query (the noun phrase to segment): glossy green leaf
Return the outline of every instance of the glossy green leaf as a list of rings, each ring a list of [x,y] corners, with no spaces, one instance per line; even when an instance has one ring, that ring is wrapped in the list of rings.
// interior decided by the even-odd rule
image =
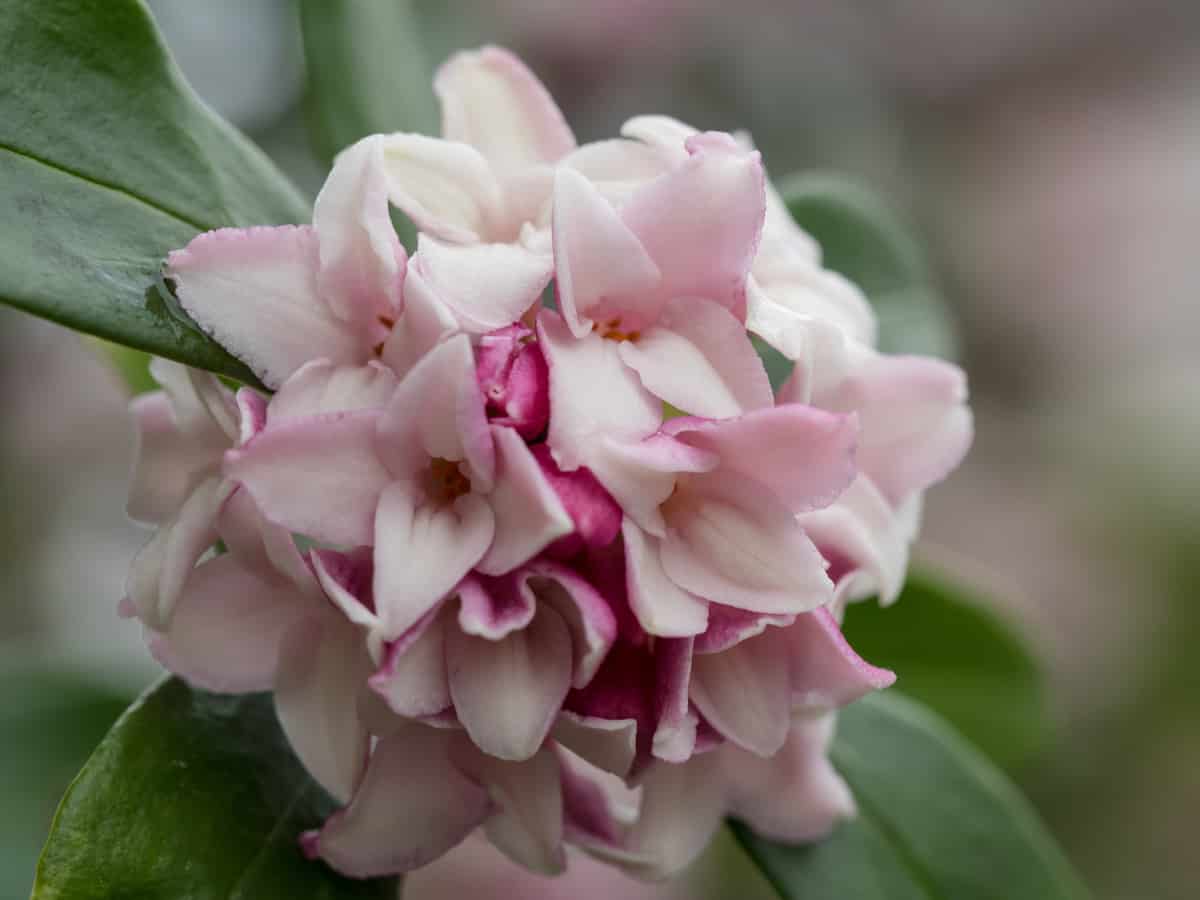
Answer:
[[[317,151],[328,163],[344,147],[369,134],[402,131],[434,133],[438,121],[430,84],[430,70],[423,53],[419,30],[410,0],[365,3],[360,0],[300,0],[299,4],[308,71],[309,112]]]
[[[862,699],[841,712],[831,759],[853,790],[860,811],[854,820],[841,824],[826,841],[794,848],[766,841],[739,824],[733,826],[735,835],[784,900],[845,897],[860,900],[1070,900],[1087,897],[1083,886],[1027,802],[994,766],[931,712],[894,691]]]
[[[64,797],[39,864],[33,900],[95,900],[99,898],[136,898],[143,900],[271,900],[396,897],[396,880],[357,881],[341,878],[322,863],[305,860],[296,841],[302,831],[317,826],[333,807],[332,801],[305,773],[279,728],[269,696],[223,697],[192,689],[177,679],[168,679],[150,691],[123,716],[95,752]]]
[[[6,660],[0,670],[0,796],[4,796],[5,814],[0,820],[0,898],[28,897],[34,878],[37,859],[60,797],[103,736],[128,703],[129,695],[80,671],[66,670],[37,663]]]
[[[0,300],[81,331],[250,381],[250,372],[172,307],[170,298],[156,283],[164,256],[199,232],[223,226],[247,226],[309,221],[308,205],[259,150],[200,101],[171,60],[144,4],[135,0],[0,0],[0,59],[4,59],[4,76],[0,83]]]
[[[841,176],[823,173],[805,173],[789,177],[779,188],[794,219],[821,244],[825,265],[857,283],[873,304],[880,321],[880,349],[889,353],[916,353],[955,358],[956,340],[945,303],[934,285],[920,247],[911,230],[892,209],[866,187]]]
[[[847,612],[844,631],[855,649],[871,662],[894,670],[898,677],[895,689],[914,697],[947,719],[969,740],[1002,766],[1013,766],[1027,759],[1040,747],[1045,731],[1039,669],[1014,628],[965,589],[945,578],[912,571],[897,603],[885,609],[872,602],[852,605]]]

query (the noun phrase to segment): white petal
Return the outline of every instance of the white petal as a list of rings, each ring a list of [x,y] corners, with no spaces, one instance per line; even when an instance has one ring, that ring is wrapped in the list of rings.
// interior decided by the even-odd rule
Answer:
[[[495,642],[452,629],[447,636],[447,666],[456,712],[473,741],[486,753],[508,760],[528,760],[543,744],[570,686],[572,663],[571,637],[561,617],[551,609],[541,608],[528,627]]]
[[[335,315],[322,297],[317,283],[318,251],[316,233],[309,227],[282,226],[274,228],[224,229],[199,235],[185,249],[173,252],[168,258],[167,275],[176,282],[176,293],[182,306],[207,334],[248,365],[267,387],[276,388],[304,363],[322,357],[338,363],[364,363],[371,355],[372,336]]]
[[[688,636],[702,633],[708,625],[708,603],[676,585],[664,572],[659,556],[659,539],[645,533],[630,518],[625,518],[622,527],[625,551],[628,597],[630,606],[642,628],[649,634],[666,637]]]
[[[573,531],[573,523],[554,490],[547,482],[539,466],[521,437],[513,429],[495,426],[492,430],[496,449],[496,483],[487,498],[495,516],[495,536],[488,552],[477,564],[479,571],[489,575],[498,575],[509,571],[533,557],[556,539]]]
[[[494,519],[490,506],[478,494],[465,494],[449,506],[435,506],[426,501],[421,490],[409,482],[395,482],[384,490],[378,505],[375,530],[375,569],[374,596],[385,634],[391,639],[398,638],[447,595],[489,548],[494,534]]]
[[[310,618],[292,627],[283,641],[274,695],[277,714],[288,740],[309,773],[339,802],[346,803],[357,787],[367,764],[368,734],[358,715],[357,698],[365,686],[369,662],[359,630],[331,615]]]

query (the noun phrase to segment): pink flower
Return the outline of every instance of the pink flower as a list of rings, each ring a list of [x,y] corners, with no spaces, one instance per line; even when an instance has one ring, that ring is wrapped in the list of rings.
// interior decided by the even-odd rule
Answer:
[[[142,619],[155,657],[178,675],[214,691],[273,690],[280,722],[302,763],[343,807],[302,842],[304,851],[355,877],[405,872],[435,860],[477,830],[517,863],[544,874],[562,871],[571,844],[647,877],[664,877],[688,864],[728,813],[783,841],[814,840],[854,803],[825,756],[836,709],[894,679],[856,656],[837,627],[843,602],[873,593],[890,600],[901,586],[922,492],[957,464],[971,435],[962,374],[943,362],[878,354],[873,313],[856,288],[821,267],[817,245],[791,221],[747,142],[654,116],[630,120],[622,138],[579,147],[543,86],[508,52],[489,48],[455,56],[436,76],[445,136],[371,135],[342,152],[316,202],[313,225],[211,232],[171,255],[166,266],[184,309],[276,392],[267,400],[246,388],[233,397],[212,377],[156,363],[166,391],[134,404],[144,440],[129,511],[161,528],[134,564],[125,609]],[[775,395],[749,337],[753,331],[797,363],[791,380]],[[397,241],[388,204],[408,214],[421,230],[411,259]],[[541,301],[552,279],[556,309]]]

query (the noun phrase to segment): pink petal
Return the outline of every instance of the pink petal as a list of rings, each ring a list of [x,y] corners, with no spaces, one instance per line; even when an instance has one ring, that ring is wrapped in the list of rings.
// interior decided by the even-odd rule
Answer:
[[[533,557],[554,541],[572,531],[573,523],[527,446],[514,430],[503,427],[493,427],[496,456],[496,476],[494,486],[487,498],[495,517],[495,535],[488,551],[475,567],[484,574],[495,575],[510,571]]]
[[[583,145],[563,159],[559,166],[578,170],[612,205],[622,206],[634,192],[645,183],[663,174],[673,163],[668,154],[635,140],[612,139],[599,141]]]
[[[788,642],[793,706],[809,711],[824,711],[844,706],[871,691],[886,688],[895,682],[895,673],[867,664],[850,646],[829,610],[819,609],[797,617],[793,625],[779,632]],[[738,646],[748,646],[762,640],[757,639]]]
[[[645,533],[631,519],[625,519],[622,528],[624,540],[629,603],[642,628],[649,634],[664,637],[686,637],[704,632],[708,622],[708,603],[678,586],[664,572],[659,556],[659,539]]]
[[[608,601],[584,578],[570,568],[541,558],[519,570],[518,576],[540,603],[553,609],[561,616],[571,634],[573,653],[572,687],[582,688],[592,680],[617,636],[617,623]]]
[[[400,478],[423,478],[432,459],[466,462],[472,490],[486,492],[491,489],[495,466],[493,440],[487,421],[483,401],[478,390],[473,356],[468,337],[459,334],[436,346],[404,377],[379,420],[378,446],[391,472]]]
[[[405,872],[431,862],[464,839],[490,813],[491,803],[484,788],[467,778],[450,761],[450,746],[458,735],[425,726],[413,726],[377,743],[363,780],[350,805],[330,818],[319,832],[307,840],[309,852],[324,859],[337,870],[354,878],[369,878]]]
[[[309,363],[297,370],[271,399],[268,408],[269,425],[275,426],[289,419],[300,419],[323,414],[378,409],[386,405],[396,387],[396,377],[389,368],[376,361],[371,361],[362,366],[337,365],[326,360],[318,360]]]
[[[792,726],[784,747],[770,759],[761,759],[733,745],[726,745],[710,755],[719,757],[728,791],[729,813],[745,822],[757,833],[768,839],[788,844],[809,843],[828,835],[838,821],[852,817],[857,811],[850,790],[833,768],[826,755],[834,724],[834,716],[801,720]]]
[[[650,328],[636,340],[620,344],[621,359],[636,371],[649,391],[679,409],[697,416],[722,418],[773,406],[774,396],[763,364],[750,342],[743,325],[718,304],[698,298],[682,298],[667,302],[659,318],[662,327]]]
[[[274,686],[281,642],[290,627],[315,611],[302,589],[286,578],[249,569],[229,553],[201,563],[190,574],[166,633],[149,637],[150,648],[156,659],[170,671],[205,689],[226,694],[266,690]]]
[[[728,134],[708,133],[691,136],[686,143],[690,158],[673,171],[652,182],[634,195],[621,214],[664,276],[659,289],[664,300],[677,297],[705,297],[723,306],[744,321],[746,281],[761,233],[765,212],[764,176],[758,153],[742,151]]]
[[[512,427],[526,440],[534,440],[545,432],[549,416],[549,387],[548,366],[537,342],[531,342],[518,349],[507,372],[507,377],[500,390],[487,393],[489,413],[494,424]]]
[[[590,450],[600,438],[637,441],[657,431],[662,415],[661,403],[644,389],[636,375],[621,362],[616,343],[594,335],[575,340],[558,314],[545,310],[538,317],[539,341],[549,367],[551,415],[548,442],[560,467],[568,472],[586,464],[595,471],[588,459]]]
[[[848,374],[832,384],[815,386],[812,403],[827,409],[858,412],[862,427],[858,457],[860,469],[870,476],[885,496],[894,503],[939,481],[958,465],[970,445],[973,432],[971,412],[966,405],[967,389],[964,373],[953,365],[930,358],[910,356],[884,356],[864,349],[852,357]]]
[[[457,318],[435,293],[422,274],[414,267],[410,267],[405,281],[404,296],[404,307],[391,333],[383,344],[380,359],[400,377],[406,376],[424,356],[440,343],[460,330]]]
[[[916,513],[920,497],[914,497],[898,509],[893,507],[867,475],[860,475],[832,505],[800,516],[801,525],[825,558],[831,562],[830,574],[835,580],[839,597],[850,592],[856,600],[877,594],[882,604],[890,604],[900,593],[907,568],[910,542],[915,539],[919,523]]]
[[[622,442],[601,437],[592,446],[589,458],[589,466],[598,479],[618,502],[628,517],[649,533],[661,537],[666,533],[659,507],[675,490],[679,473],[711,471],[719,462],[715,454],[689,446],[666,434],[658,433],[639,441]]]
[[[825,572],[824,562],[789,510],[776,497],[749,480],[719,473],[697,477],[680,487],[662,507],[668,533],[659,550],[664,572],[679,586],[706,600],[755,612],[788,614],[803,612],[828,603],[832,597],[832,584]]]
[[[553,227],[556,279],[556,298],[564,320],[572,333],[581,338],[590,331],[597,320],[619,319],[622,330],[629,332],[646,327],[657,319],[662,299],[647,308],[642,301],[652,295],[661,278],[658,268],[635,235],[623,222],[611,205],[583,175],[568,166],[557,170],[554,198]]]
[[[786,271],[780,271],[781,262],[776,262],[774,271],[762,271],[756,260],[755,272],[764,297],[793,315],[829,323],[845,335],[866,345],[873,345],[877,339],[877,322],[873,309],[859,288],[839,274],[805,261],[794,262]]]
[[[505,761],[479,753],[459,755],[465,772],[485,785],[496,808],[484,825],[489,840],[512,860],[527,869],[546,875],[560,874],[567,865],[563,845],[563,801],[558,761],[552,749],[545,748],[527,760],[520,762]]]
[[[492,641],[498,641],[529,626],[537,610],[537,600],[526,580],[515,573],[499,578],[472,575],[463,580],[458,589],[460,601],[458,624],[464,633]]]
[[[388,329],[383,319],[393,318],[400,308],[406,257],[390,218],[388,199],[388,181],[383,162],[384,136],[375,135],[365,138],[341,151],[314,204],[313,226],[318,236],[320,265],[318,283],[333,312],[344,321],[357,324],[375,341],[382,340]]]
[[[656,762],[642,778],[642,799],[637,821],[627,835],[625,844],[629,855],[623,862],[624,866],[643,878],[666,878],[683,870],[701,854],[721,825],[724,811],[724,785],[713,754],[704,754],[681,764]]]
[[[533,446],[531,450],[541,469],[544,477],[553,489],[571,518],[577,539],[588,547],[603,547],[612,542],[620,531],[622,514],[620,506],[587,468],[581,467],[569,472],[562,471],[555,463],[548,445],[543,443]],[[560,544],[572,539],[564,538]]]
[[[213,374],[160,358],[153,358],[149,365],[150,374],[163,388],[170,400],[176,423],[183,432],[214,441],[219,431],[230,443],[239,436],[238,411],[232,395]]]
[[[711,603],[709,607],[709,625],[705,632],[697,637],[695,643],[696,654],[718,653],[729,649],[740,643],[763,633],[770,626],[780,627],[791,625],[796,616],[788,615],[767,615],[755,613]]]
[[[719,478],[726,473],[757,482],[766,488],[796,514],[830,505],[855,478],[855,452],[858,435],[858,423],[855,417],[835,414],[796,404],[787,404],[716,422],[689,420],[668,423],[666,430],[684,444],[719,455],[721,464],[711,477]]]
[[[688,156],[687,141],[700,132],[693,127],[666,115],[639,115],[628,120],[622,125],[621,134],[627,138],[634,139],[654,149],[670,159],[675,166],[687,161]]]
[[[421,231],[453,243],[472,243],[484,240],[501,214],[502,195],[501,188],[489,163],[477,150],[467,144],[411,134],[392,134],[384,138],[383,165],[388,178],[389,195],[393,203],[405,213]]]
[[[246,490],[238,488],[227,499],[221,509],[217,521],[217,530],[229,553],[247,568],[268,577],[282,577],[290,581],[315,603],[321,594],[311,570],[300,553],[290,531],[266,520]]]
[[[759,636],[740,643],[722,652],[697,655],[693,661],[690,692],[692,700],[707,722],[730,741],[762,757],[769,757],[779,750],[787,737],[791,710],[791,689],[789,645],[779,629],[769,628]]]
[[[171,620],[178,600],[201,555],[215,543],[218,537],[215,524],[219,510],[234,488],[233,484],[214,476],[198,485],[187,497],[174,517],[163,524],[135,558],[129,576],[126,593],[141,621],[152,629],[163,630]]]
[[[138,441],[136,459],[127,510],[131,518],[145,523],[159,523],[169,518],[183,503],[199,480],[219,467],[221,456],[230,443],[223,431],[215,429],[196,435],[182,431],[177,423],[166,393],[156,392],[136,397],[129,406],[137,424]]]
[[[563,710],[560,714],[551,735],[556,742],[589,763],[605,771],[624,778],[633,764],[636,751],[637,722],[633,719],[615,720],[586,716]]]
[[[445,659],[446,633],[450,626],[442,608],[435,608],[386,650],[383,665],[369,680],[370,688],[383,698],[389,708],[398,715],[411,719],[422,719],[442,713],[451,706]]]
[[[653,710],[655,722],[651,751],[655,758],[673,763],[681,763],[690,758],[695,748],[697,735],[697,717],[689,710],[689,686],[693,677],[693,639],[660,639],[655,646],[655,673]]]
[[[419,238],[417,254],[413,257],[412,266],[420,271],[429,288],[455,316],[463,329],[478,335],[519,321],[528,309],[538,301],[553,273],[553,259],[549,255],[528,249],[517,243],[486,243],[461,246],[444,243],[423,234]]]
[[[293,749],[310,774],[339,802],[346,803],[358,786],[367,765],[369,736],[358,715],[358,698],[365,684],[369,663],[359,631],[332,616],[311,617],[293,626],[282,641],[274,693],[275,707],[282,727]]]
[[[572,663],[571,636],[562,618],[554,610],[542,607],[527,628],[494,642],[452,628],[447,636],[447,666],[451,693],[458,716],[474,743],[486,753],[507,760],[525,760],[533,756],[545,740],[570,686]]]
[[[448,506],[440,506],[426,501],[421,490],[409,482],[395,482],[382,491],[376,516],[374,596],[385,635],[392,640],[399,637],[446,596],[486,552],[493,539],[495,521],[490,505],[478,494],[465,494]]]
[[[448,140],[464,142],[476,148],[500,171],[509,171],[533,164],[555,162],[575,147],[575,139],[553,99],[535,75],[513,54],[502,48],[490,46],[479,50],[454,54],[437,72],[433,88],[442,105],[443,134]]]
[[[223,229],[199,235],[184,249],[169,254],[166,274],[175,281],[177,297],[185,310],[207,334],[248,365],[267,387],[276,388],[293,372],[311,359],[322,358],[341,363],[362,363],[370,357],[374,336],[335,316],[323,298],[317,284],[318,250],[316,234],[311,227],[282,226],[273,228]]]
[[[267,518],[316,540],[349,546],[372,543],[376,504],[391,476],[376,453],[376,431],[378,412],[356,411],[288,421],[267,429],[241,449],[228,452],[226,459],[226,474],[243,483]]]

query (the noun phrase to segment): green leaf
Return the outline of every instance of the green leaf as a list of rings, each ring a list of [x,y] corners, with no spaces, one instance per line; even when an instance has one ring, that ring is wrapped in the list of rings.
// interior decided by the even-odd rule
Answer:
[[[872,663],[892,669],[899,676],[894,688],[920,701],[950,721],[964,736],[1002,766],[1012,767],[1029,758],[1039,748],[1045,736],[1040,671],[1013,627],[963,588],[939,577],[912,571],[897,604],[884,609],[872,602],[852,605],[847,611],[844,631],[857,652]]]
[[[911,228],[875,194],[862,185],[841,176],[819,172],[794,175],[779,185],[781,193],[795,221],[821,244],[825,265],[857,283],[871,301],[880,320],[880,349],[889,353],[919,353],[953,359],[956,354],[956,339],[944,301],[933,284],[931,274]]]
[[[129,695],[86,674],[23,661],[11,663],[12,647],[4,648],[9,659],[0,668],[0,796],[4,796],[5,814],[0,820],[0,898],[28,897],[39,853],[59,798],[105,733],[128,703]]]
[[[1029,805],[1001,773],[935,715],[893,691],[861,699],[841,712],[831,758],[854,792],[859,811],[856,819],[840,825],[826,841],[804,846],[783,846],[760,838],[743,825],[734,822],[733,832],[784,900],[843,897],[864,900],[1065,900],[1087,897],[1085,889]]]
[[[334,806],[330,798],[306,775],[278,725],[269,695],[223,697],[192,689],[175,678],[155,686],[124,715],[100,745],[64,797],[40,861],[32,900],[93,900],[97,898],[137,898],[141,900],[240,900],[364,898],[395,898],[396,880],[357,881],[341,878],[322,863],[305,860],[296,841],[302,831],[317,826]]]
[[[438,121],[430,85],[430,70],[424,57],[420,33],[410,0],[365,3],[360,0],[301,0],[299,4],[308,71],[309,116],[317,151],[328,163],[344,147],[369,134],[399,131],[434,132]]]
[[[5,61],[0,103],[0,300],[75,329],[252,382],[249,371],[187,320],[155,284],[164,256],[199,232],[223,226],[247,226],[309,221],[308,205],[259,150],[200,101],[171,60],[144,4],[133,0],[0,0],[0,57]]]

